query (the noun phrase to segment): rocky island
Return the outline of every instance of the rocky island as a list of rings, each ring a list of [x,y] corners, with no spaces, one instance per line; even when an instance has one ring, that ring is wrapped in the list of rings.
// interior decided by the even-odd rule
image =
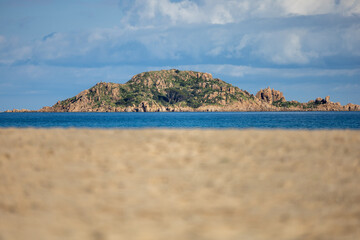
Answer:
[[[58,102],[51,107],[44,107],[37,112],[176,112],[185,111],[189,112],[236,111],[360,111],[360,105],[348,104],[343,106],[339,103],[331,102],[329,96],[323,98],[317,98],[306,103],[301,103],[297,101],[287,101],[282,92],[270,88],[262,89],[255,95],[232,85],[210,75],[212,74],[192,71],[182,71],[175,69],[170,70],[152,71],[138,74],[134,76],[125,84],[111,83],[101,82],[71,98]],[[17,110],[15,109],[7,112],[25,112],[30,110]]]

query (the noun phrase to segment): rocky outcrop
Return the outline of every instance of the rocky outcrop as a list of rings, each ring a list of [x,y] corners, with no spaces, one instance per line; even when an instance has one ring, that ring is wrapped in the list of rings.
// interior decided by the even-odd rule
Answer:
[[[360,109],[360,105],[350,104],[343,106],[338,102],[335,103],[330,101],[330,96],[327,96],[324,98],[319,97],[314,100],[311,100],[306,103],[300,103],[296,101],[274,102],[273,105],[277,106],[282,109],[286,111],[359,111]]]
[[[344,108],[345,112],[346,110],[351,111],[360,111],[360,105],[357,105],[355,104],[350,103],[344,106],[345,110]]]
[[[324,100],[324,103],[330,103],[330,96],[326,96]]]
[[[312,101],[316,104],[327,104],[332,103],[330,100],[330,96],[326,96],[323,100],[321,97],[316,98],[315,101]]]
[[[271,104],[274,102],[284,102],[286,101],[285,97],[284,97],[282,92],[273,89],[269,89],[271,88],[269,87],[265,89],[261,89],[256,95],[257,98],[262,100],[270,104]]]
[[[26,109],[14,109],[10,110],[7,110],[3,112],[10,113],[17,113],[30,112],[34,112],[34,111]]]

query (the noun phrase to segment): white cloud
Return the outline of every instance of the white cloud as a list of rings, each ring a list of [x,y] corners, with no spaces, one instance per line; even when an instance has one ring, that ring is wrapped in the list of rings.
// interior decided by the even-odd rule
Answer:
[[[360,24],[357,25],[341,31],[341,37],[343,45],[346,51],[353,54],[354,55],[360,56],[360,47],[358,47],[358,46],[360,42]]]
[[[299,35],[295,33],[283,33],[281,38],[277,33],[272,35],[276,35],[275,39],[270,39],[273,40],[270,44],[263,44],[261,51],[265,51],[265,55],[271,58],[272,61],[279,64],[290,64],[294,63],[299,64],[305,64],[309,62],[309,53],[305,53],[302,48],[301,39]]]
[[[5,38],[4,36],[0,36],[0,64],[11,64],[15,62],[16,61],[25,61],[31,57],[32,53],[32,47],[26,44],[21,44],[20,40],[17,38]]]
[[[158,24],[159,23],[169,24],[167,23],[175,24],[180,22],[191,23],[197,23],[202,16],[200,16],[201,12],[200,12],[197,4],[188,0],[184,0],[179,2],[172,2],[168,0],[136,0],[130,9],[127,13],[123,21],[127,23],[137,22],[133,25],[138,25],[140,21],[143,25],[149,25],[149,21],[154,21],[159,20]]]
[[[295,16],[306,16],[324,14],[332,14],[346,16],[360,14],[360,1],[356,0],[268,0],[202,0],[196,1],[185,0],[173,2],[170,0],[136,0],[126,15],[123,20],[124,24],[150,26],[185,24],[223,24],[240,22],[244,20],[259,18],[284,17]]]
[[[92,31],[79,33],[75,35],[68,33],[56,33],[44,39],[33,42],[23,43],[18,41],[6,42],[0,50],[0,64],[12,64],[18,61],[33,61],[52,64],[61,63],[75,64],[110,65],[132,61],[143,61],[176,60],[180,61],[199,60],[206,62],[209,57],[213,59],[225,59],[246,62],[248,58],[256,62],[262,61],[271,64],[288,65],[286,64],[308,65],[315,61],[321,61],[326,57],[342,56],[353,57],[360,56],[360,25],[352,25],[347,27],[331,29],[310,28],[293,28],[273,29],[265,28],[254,31],[249,27],[244,29],[244,24],[240,25],[234,24],[226,28],[219,25],[211,28],[204,28],[200,25],[189,28],[153,29],[121,29],[116,27],[111,29],[96,29]]]
[[[285,14],[294,15],[312,15],[321,14],[332,13],[336,11],[336,5],[337,5],[334,0],[315,0],[317,1],[309,0],[294,0],[290,1],[286,0],[282,0],[278,2],[282,8]]]
[[[223,0],[225,1],[210,0],[202,1],[198,3],[188,0],[173,2],[169,0],[136,0],[134,3],[132,8],[126,14],[123,20],[124,24],[137,25],[169,25],[184,24],[224,24],[236,22],[243,18],[250,5],[248,1],[243,1]]]
[[[352,15],[356,15],[360,14],[360,2],[357,0],[339,0],[337,4],[336,3],[338,1],[335,1],[336,7],[334,13],[335,11],[338,15],[339,14],[347,16]]]
[[[317,1],[309,0],[294,0],[290,1],[286,0],[279,0],[278,2],[281,7],[286,15],[304,15],[304,16],[308,15],[329,14],[337,14],[347,16],[355,14],[360,14],[360,2],[357,0],[315,0]]]
[[[349,76],[353,76],[360,75],[360,69],[327,69],[305,68],[289,68],[283,69],[275,68],[271,68],[251,67],[242,65],[220,64],[204,64],[202,65],[185,65],[170,67],[168,68],[177,68],[183,70],[187,70],[191,69],[196,71],[207,72],[212,73],[216,77],[215,75],[218,74],[235,77],[246,77],[252,75],[263,76],[261,75],[269,76],[273,76],[285,78],[308,77],[318,77]]]
[[[213,12],[211,12],[209,13],[214,15],[210,18],[211,23],[214,24],[223,24],[235,22],[232,15],[228,9],[223,5],[218,5],[215,7]]]
[[[205,63],[209,61],[223,61],[244,64],[248,61],[255,65],[260,62],[266,65],[299,65],[306,66],[315,63],[322,64],[325,58],[340,56],[349,60],[360,56],[360,23],[356,22],[358,18],[354,17],[332,16],[319,16],[311,18],[299,18],[290,16],[329,13],[347,14],[356,12],[359,5],[358,1],[334,1],[320,0],[315,2],[310,0],[294,1],[273,0],[236,0],[201,0],[197,2],[188,0],[173,2],[169,0],[136,0],[131,4],[127,1],[127,13],[123,20],[124,25],[101,29],[93,29],[86,32],[64,32],[52,33],[41,39],[30,42],[22,42],[18,39],[10,39],[0,35],[0,64],[13,64],[19,62],[28,62],[55,65],[67,64],[71,66],[77,65],[86,66],[104,66],[142,62],[148,64],[159,61],[199,61]],[[258,18],[276,16],[265,20]],[[327,24],[329,18],[332,22]]]

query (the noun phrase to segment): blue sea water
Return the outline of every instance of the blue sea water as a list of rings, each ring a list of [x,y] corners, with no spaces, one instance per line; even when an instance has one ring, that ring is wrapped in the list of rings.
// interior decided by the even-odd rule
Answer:
[[[51,128],[55,127],[66,128],[72,127],[79,128],[241,128],[257,128],[266,129],[270,128],[289,129],[360,129],[360,112],[214,112],[208,113],[198,112],[194,113],[180,112],[162,113],[0,113],[0,127],[20,127]]]

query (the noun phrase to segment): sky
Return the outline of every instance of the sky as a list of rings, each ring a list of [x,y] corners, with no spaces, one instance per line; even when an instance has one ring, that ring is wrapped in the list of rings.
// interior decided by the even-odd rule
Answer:
[[[50,106],[61,100],[71,97],[101,81],[105,82],[126,83],[133,75],[147,71],[169,69],[191,70],[211,73],[214,77],[219,78],[253,94],[263,88],[270,87],[283,92],[286,99],[304,102],[320,97],[325,98],[328,94],[333,102],[360,104],[360,0],[0,0],[0,111],[16,108],[23,108],[35,110],[45,106]]]

